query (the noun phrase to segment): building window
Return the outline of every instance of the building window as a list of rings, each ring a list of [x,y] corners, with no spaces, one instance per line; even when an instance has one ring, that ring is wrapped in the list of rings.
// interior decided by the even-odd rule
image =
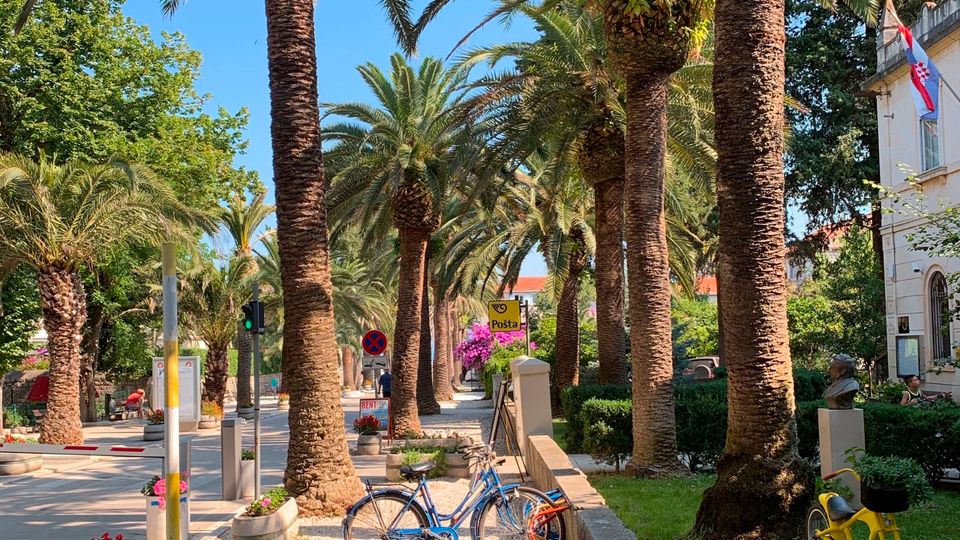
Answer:
[[[939,126],[937,120],[921,120],[922,165],[924,172],[935,168],[941,166],[940,155]]]
[[[930,312],[932,347],[932,359],[951,358],[951,319],[949,295],[946,279],[941,272],[935,272],[930,283]]]

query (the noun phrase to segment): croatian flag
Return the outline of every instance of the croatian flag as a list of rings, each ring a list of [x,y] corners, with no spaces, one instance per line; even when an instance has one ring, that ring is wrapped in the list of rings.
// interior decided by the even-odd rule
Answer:
[[[925,120],[936,120],[938,112],[938,107],[940,80],[940,73],[932,61],[919,44],[915,40],[907,27],[900,23],[898,30],[901,36],[901,43],[904,49],[907,60],[910,65],[910,72],[913,88],[913,96],[920,119]]]

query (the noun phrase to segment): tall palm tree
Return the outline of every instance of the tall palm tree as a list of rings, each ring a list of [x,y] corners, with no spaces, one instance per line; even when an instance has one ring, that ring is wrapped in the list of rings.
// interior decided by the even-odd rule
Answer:
[[[432,338],[430,318],[430,306],[429,299],[432,270],[434,257],[434,243],[431,238],[425,255],[424,266],[424,275],[422,281],[422,299],[420,325],[420,338],[418,356],[417,395],[418,415],[431,415],[441,413],[441,408],[435,394],[433,361],[432,356]]]
[[[182,272],[180,295],[184,326],[194,335],[206,343],[208,350],[205,361],[203,400],[215,402],[223,407],[228,375],[228,349],[238,331],[236,322],[239,306],[245,303],[250,295],[248,286],[250,259],[245,257],[234,257],[224,266],[218,266],[214,261],[196,255],[188,261]]]
[[[254,195],[253,200],[248,204],[245,197],[237,195],[230,199],[226,207],[222,209],[221,220],[234,242],[234,257],[246,259],[244,267],[248,273],[246,277],[254,276],[257,270],[256,260],[253,256],[253,247],[257,230],[275,209],[273,205],[264,204],[265,193]],[[236,335],[238,355],[237,382],[237,406],[239,407],[252,403],[251,384],[252,336],[242,328],[242,321],[239,321]]]
[[[0,154],[0,269],[21,262],[36,269],[50,356],[50,392],[46,416],[41,428],[40,442],[55,444],[75,444],[83,441],[79,407],[80,347],[87,311],[84,287],[79,274],[80,268],[98,260],[112,249],[143,242],[157,242],[183,238],[182,226],[203,221],[199,214],[180,204],[171,189],[143,167],[120,162],[97,165],[74,163],[59,165],[43,155],[37,162],[16,154]]]
[[[784,196],[783,149],[785,55],[784,0],[754,1],[718,0],[716,8],[716,65],[714,75],[718,158],[719,248],[719,271],[724,355],[727,365],[730,389],[727,442],[719,464],[716,484],[706,491],[694,528],[709,539],[792,537],[799,527],[812,493],[812,470],[798,457],[786,310],[787,288],[784,273]]]
[[[331,105],[328,112],[360,123],[338,123],[325,129],[325,137],[338,143],[329,153],[342,160],[332,181],[331,206],[340,214],[360,210],[365,222],[393,223],[399,234],[400,260],[397,293],[397,312],[393,343],[393,364],[394,386],[391,398],[391,411],[395,433],[421,432],[417,410],[417,381],[424,295],[425,264],[429,239],[440,223],[440,210],[449,185],[455,145],[462,136],[461,125],[449,111],[461,100],[456,92],[466,78],[466,72],[444,69],[440,60],[425,58],[416,72],[398,53],[391,57],[392,70],[389,78],[371,63],[357,69],[380,103],[376,107],[352,103]]]

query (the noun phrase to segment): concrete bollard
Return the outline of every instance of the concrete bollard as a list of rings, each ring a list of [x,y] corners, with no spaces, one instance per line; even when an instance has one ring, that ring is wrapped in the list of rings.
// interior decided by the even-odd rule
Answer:
[[[527,438],[532,435],[553,435],[550,392],[549,364],[540,360],[525,356],[520,356],[511,363],[514,400],[516,404],[517,424],[517,440],[523,455],[527,457]]]
[[[865,445],[865,434],[863,410],[859,409],[840,410],[820,408],[818,412],[819,435],[821,462],[821,476],[825,476],[836,470],[850,466],[847,451],[853,449],[860,449],[854,452],[858,457],[862,456]],[[862,507],[860,500],[860,485],[852,476],[845,474],[838,477],[842,483],[852,491],[853,497],[849,502],[853,508],[857,509]]]
[[[242,430],[243,420],[233,418],[223,419],[221,425],[221,450],[222,472],[222,500],[229,501],[241,499],[241,468],[242,446]]]

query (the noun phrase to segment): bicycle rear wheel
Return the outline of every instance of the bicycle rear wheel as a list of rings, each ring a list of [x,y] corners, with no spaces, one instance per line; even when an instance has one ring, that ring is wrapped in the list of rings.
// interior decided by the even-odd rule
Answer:
[[[404,529],[415,530],[429,527],[429,521],[422,508],[406,494],[398,491],[376,493],[357,506],[344,522],[343,533],[345,540],[378,540],[388,538],[404,538],[405,536],[395,532]],[[405,537],[414,538],[419,537],[419,533]]]
[[[807,513],[805,523],[804,536],[804,540],[817,540],[821,539],[830,540],[834,540],[833,535],[821,536],[819,537],[816,535],[817,531],[822,531],[829,528],[829,521],[825,510],[819,502],[813,504]]]
[[[527,538],[527,521],[533,511],[542,504],[556,505],[545,494],[535,489],[524,486],[518,486],[506,491],[503,497],[499,495],[490,498],[478,511],[480,512],[471,529],[471,535],[476,540],[519,540]],[[564,539],[563,519],[550,520],[538,531],[545,538],[552,540],[560,540]]]

